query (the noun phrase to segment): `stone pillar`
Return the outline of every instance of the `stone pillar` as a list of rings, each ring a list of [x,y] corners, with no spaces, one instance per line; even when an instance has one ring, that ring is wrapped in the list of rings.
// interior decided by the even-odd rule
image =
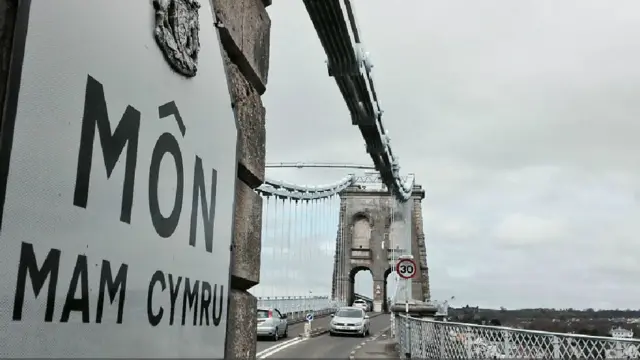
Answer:
[[[412,194],[412,244],[412,251],[415,260],[419,268],[418,276],[413,279],[411,293],[413,299],[421,301],[430,300],[429,278],[427,260],[427,254],[425,236],[423,228],[422,206],[422,201],[425,197],[425,192],[420,185],[415,185]]]
[[[349,301],[350,292],[350,284],[349,277],[350,263],[348,255],[350,252],[350,242],[348,238],[348,221],[345,221],[346,205],[345,199],[341,198],[339,216],[339,224],[336,239],[336,246],[334,264],[334,275],[332,284],[334,300],[341,301]]]
[[[232,104],[238,124],[239,139],[238,178],[236,189],[235,234],[232,246],[232,269],[226,347],[226,358],[254,359],[256,354],[256,315],[257,300],[247,290],[259,283],[260,277],[261,230],[262,222],[262,198],[252,190],[263,184],[265,171],[265,109],[260,97],[266,90],[269,62],[270,27],[271,23],[266,8],[272,2],[268,0],[212,0],[216,18],[222,25],[219,30],[232,100]]]

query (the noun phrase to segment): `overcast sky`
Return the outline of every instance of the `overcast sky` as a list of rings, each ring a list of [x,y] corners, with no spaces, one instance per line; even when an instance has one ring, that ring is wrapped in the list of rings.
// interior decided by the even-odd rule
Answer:
[[[637,308],[640,297],[640,238],[640,185],[640,120],[640,3],[634,0],[602,1],[577,0],[569,1],[449,1],[405,0],[394,6],[384,0],[355,0],[363,41],[372,57],[378,90],[395,151],[405,172],[413,172],[428,193],[423,205],[433,299],[456,297],[455,305],[523,307]],[[270,81],[264,99],[267,110],[267,160],[271,162],[289,161],[370,163],[357,127],[351,125],[349,115],[334,81],[326,74],[325,55],[301,1],[276,1],[268,10],[272,20]],[[278,170],[267,174],[290,182],[316,184],[333,182],[348,171]]]

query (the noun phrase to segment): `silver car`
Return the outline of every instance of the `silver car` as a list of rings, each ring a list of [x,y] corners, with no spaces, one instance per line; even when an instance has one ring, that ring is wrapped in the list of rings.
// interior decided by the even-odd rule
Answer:
[[[369,317],[363,309],[359,307],[342,307],[333,315],[330,324],[330,336],[334,336],[338,334],[355,334],[364,337],[370,334],[370,324]]]
[[[268,337],[275,341],[277,341],[280,337],[285,338],[288,336],[288,328],[287,315],[280,313],[280,311],[274,308],[258,308],[257,313],[257,337]]]
[[[369,306],[369,305],[366,301],[359,299],[357,301],[356,299],[352,305],[354,307],[359,307],[366,311],[370,311]]]

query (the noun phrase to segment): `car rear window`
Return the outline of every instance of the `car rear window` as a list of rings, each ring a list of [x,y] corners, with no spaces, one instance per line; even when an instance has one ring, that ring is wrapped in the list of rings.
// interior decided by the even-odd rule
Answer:
[[[356,318],[362,318],[364,315],[362,311],[363,310],[355,309],[341,309],[343,310],[339,310],[336,314],[337,317]]]
[[[258,310],[257,313],[257,318],[260,319],[264,319],[268,318],[268,310]]]

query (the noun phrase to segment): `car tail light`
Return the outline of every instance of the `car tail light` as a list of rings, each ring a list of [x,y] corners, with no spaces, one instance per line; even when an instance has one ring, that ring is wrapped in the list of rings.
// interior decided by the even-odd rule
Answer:
[[[272,312],[270,309],[268,312],[268,318],[272,318]]]

